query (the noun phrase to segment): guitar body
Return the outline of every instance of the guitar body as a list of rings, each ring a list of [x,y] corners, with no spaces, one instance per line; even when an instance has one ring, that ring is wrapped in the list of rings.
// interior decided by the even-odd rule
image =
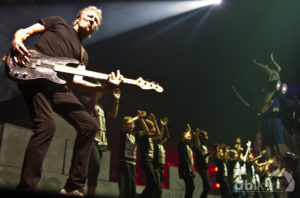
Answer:
[[[11,49],[8,53],[6,60],[6,66],[7,72],[9,76],[16,80],[27,81],[32,80],[43,79],[47,80],[56,84],[64,84],[67,82],[57,77],[57,73],[54,69],[54,65],[56,64],[65,65],[77,65],[77,66],[81,63],[75,59],[63,57],[52,57],[42,54],[41,53],[34,50],[29,50],[30,54],[32,55],[29,62],[25,63],[25,65],[19,64],[14,63],[12,59],[12,51]]]
[[[6,58],[6,64],[7,74],[13,79],[18,80],[23,82],[33,80],[37,80],[42,79],[54,83],[58,85],[62,85],[66,83],[66,81],[57,77],[57,72],[59,72],[76,75],[98,79],[103,80],[107,80],[110,75],[101,73],[78,68],[77,68],[81,63],[77,60],[72,58],[62,57],[54,57],[48,56],[34,50],[29,50],[31,57],[29,57],[29,62],[25,63],[25,65],[19,64],[14,63],[12,54],[13,50],[10,50]],[[143,89],[148,90],[154,89],[158,92],[163,92],[163,88],[154,82],[147,82],[140,77],[136,79],[123,78],[122,83],[136,85]]]

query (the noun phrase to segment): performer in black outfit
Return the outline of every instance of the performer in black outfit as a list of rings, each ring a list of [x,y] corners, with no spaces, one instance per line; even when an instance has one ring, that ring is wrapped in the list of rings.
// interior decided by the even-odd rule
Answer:
[[[153,113],[149,113],[149,118],[145,120],[148,126],[149,132],[142,135],[140,139],[139,145],[140,157],[140,165],[146,176],[146,185],[141,195],[142,198],[157,198],[160,194],[160,188],[158,178],[154,168],[154,141],[156,141],[160,139],[160,129],[159,129],[155,115]]]
[[[160,139],[156,141],[154,141],[154,169],[157,176],[158,183],[160,188],[158,198],[160,198],[162,195],[163,183],[164,179],[163,170],[165,166],[166,158],[166,151],[164,147],[164,145],[169,138],[170,137],[167,124],[168,123],[168,119],[169,118],[165,117],[161,119],[160,120],[161,125],[160,130]]]
[[[102,156],[103,156],[103,152],[107,152],[108,148],[107,132],[106,123],[107,118],[113,119],[117,117],[119,106],[119,101],[121,94],[120,88],[117,88],[112,91],[113,99],[112,105],[111,109],[105,109],[106,105],[99,104],[103,94],[99,92],[92,95],[88,101],[87,108],[92,116],[96,118],[97,124],[97,132],[94,141],[93,147],[91,153],[88,169],[88,175],[87,179],[88,189],[87,194],[90,196],[96,196],[96,191],[98,180],[98,176],[100,172]],[[97,81],[96,85],[101,85],[101,83]]]
[[[215,165],[217,166],[218,170],[216,174],[216,180],[220,185],[220,189],[222,198],[229,198],[231,193],[231,192],[228,179],[228,173],[227,164],[229,147],[223,144],[224,145],[219,145],[214,147],[214,153],[215,153],[214,157]]]
[[[193,196],[194,188],[195,188],[193,179],[195,177],[193,168],[194,164],[194,160],[193,155],[194,146],[192,136],[191,128],[189,124],[187,124],[187,130],[183,133],[181,138],[178,144],[177,149],[179,160],[179,165],[178,169],[179,173],[179,177],[184,180],[185,184],[185,198],[192,198]],[[195,138],[199,141],[197,134]]]
[[[206,147],[205,143],[208,139],[208,135],[206,131],[202,130],[199,131],[200,147],[195,149],[195,166],[199,174],[202,179],[203,189],[202,193],[200,196],[200,198],[206,198],[210,189],[210,184],[208,171],[208,167],[209,157],[213,155],[213,153],[212,152],[208,152],[207,145]]]
[[[146,116],[146,112],[139,110],[137,112],[137,116],[134,117],[128,116],[123,117],[122,128],[120,132],[119,156],[118,163],[118,180],[119,194],[119,198],[135,198],[136,194],[136,160],[137,144],[140,138],[144,133],[148,133],[149,130],[145,122],[144,117]],[[135,121],[138,118],[142,126],[142,130],[136,132],[136,128]]]
[[[88,169],[88,164],[97,126],[95,121],[84,108],[72,91],[70,87],[75,87],[86,93],[93,93],[99,91],[103,91],[105,86],[98,86],[92,83],[83,80],[83,77],[64,74],[59,76],[68,82],[63,86],[58,86],[42,81],[31,81],[19,84],[20,89],[27,103],[31,117],[33,121],[33,134],[30,139],[27,147],[23,164],[20,182],[16,189],[25,190],[31,190],[35,188],[40,180],[42,172],[42,164],[49,147],[55,131],[55,121],[53,115],[53,111],[55,111],[72,125],[73,125],[77,132],[73,153],[72,161],[67,181],[60,193],[82,195]],[[15,34],[12,43],[14,54],[13,59],[15,63],[23,64],[30,60],[30,53],[22,42],[34,34],[40,34],[39,38],[31,48],[48,56],[55,57],[66,57],[76,59],[86,66],[89,58],[82,45],[82,40],[96,31],[101,23],[102,17],[102,11],[93,6],[89,6],[79,11],[72,25],[70,25],[62,18],[58,16],[54,16],[40,19],[37,23],[27,28],[18,30]],[[117,77],[113,72],[108,79],[109,85],[119,85],[123,78],[118,71]],[[78,66],[84,70],[85,66]]]

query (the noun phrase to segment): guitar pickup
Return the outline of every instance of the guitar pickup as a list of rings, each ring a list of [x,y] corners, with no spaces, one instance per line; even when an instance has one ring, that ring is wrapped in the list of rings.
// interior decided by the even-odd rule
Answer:
[[[35,69],[36,67],[36,63],[32,63],[30,68]]]
[[[31,68],[35,69],[37,66],[41,66],[41,60],[37,60],[37,61],[32,63],[31,66]]]

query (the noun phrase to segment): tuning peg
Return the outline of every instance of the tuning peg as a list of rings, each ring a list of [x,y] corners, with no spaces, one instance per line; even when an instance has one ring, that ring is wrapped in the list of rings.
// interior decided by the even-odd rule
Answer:
[[[16,77],[18,77],[20,73],[17,71],[14,73],[15,78]]]
[[[26,78],[28,75],[28,73],[26,72],[23,73],[23,78]]]

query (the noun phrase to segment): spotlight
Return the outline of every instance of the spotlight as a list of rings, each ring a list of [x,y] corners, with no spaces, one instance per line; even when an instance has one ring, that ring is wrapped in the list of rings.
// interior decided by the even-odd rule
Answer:
[[[288,88],[287,84],[283,83],[281,87],[281,92],[282,94],[286,94],[288,89]]]
[[[216,174],[214,173],[218,172],[218,167],[216,166],[209,166],[208,168],[209,174]]]
[[[212,0],[212,4],[213,4],[217,5],[222,3],[222,0]]]
[[[172,8],[173,11],[177,11],[184,12],[189,11],[203,7],[209,6],[212,5],[217,5],[221,3],[223,1],[221,0],[200,0],[198,1],[185,1],[175,4]]]
[[[279,81],[277,81],[276,84],[276,91],[279,91],[281,86],[281,82]]]
[[[220,188],[220,184],[218,183],[213,183],[212,186],[213,189],[219,189]]]
[[[281,91],[282,94],[286,94],[288,89],[288,88],[287,84],[283,83],[280,82],[282,81],[277,81],[275,87],[276,91]]]

